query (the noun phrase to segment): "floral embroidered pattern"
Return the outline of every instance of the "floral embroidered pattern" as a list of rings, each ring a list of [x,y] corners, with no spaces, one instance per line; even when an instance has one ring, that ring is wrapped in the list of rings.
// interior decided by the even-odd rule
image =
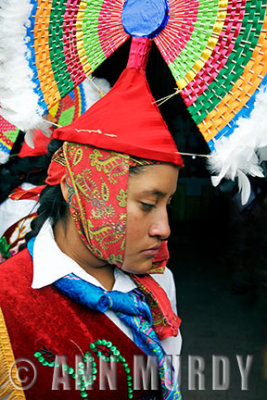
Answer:
[[[119,193],[116,197],[119,202],[120,203],[118,203],[120,207],[126,207],[127,205],[127,190],[120,189]]]
[[[127,202],[127,190],[129,167],[129,156],[124,154],[97,149],[92,147],[78,144],[65,142],[63,149],[64,156],[66,163],[67,181],[69,197],[70,210],[77,228],[85,244],[94,255],[111,263],[116,262],[116,266],[121,266],[124,256]],[[123,202],[117,198],[121,189],[125,193]]]

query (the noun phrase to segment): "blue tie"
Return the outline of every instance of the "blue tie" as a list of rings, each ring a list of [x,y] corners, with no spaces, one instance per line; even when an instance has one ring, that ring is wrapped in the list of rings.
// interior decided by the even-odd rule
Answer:
[[[123,293],[118,291],[108,291],[89,283],[79,278],[73,274],[69,275],[56,281],[54,284],[62,293],[76,302],[86,306],[93,310],[104,312],[109,309],[115,312],[118,317],[131,329],[135,344],[140,348],[148,355],[157,357],[158,367],[158,371],[161,383],[162,392],[163,396],[163,400],[180,400],[181,396],[178,385],[174,377],[173,369],[168,366],[166,355],[158,337],[152,326],[152,318],[149,306],[146,302],[144,294],[139,289],[135,289],[127,293]]]

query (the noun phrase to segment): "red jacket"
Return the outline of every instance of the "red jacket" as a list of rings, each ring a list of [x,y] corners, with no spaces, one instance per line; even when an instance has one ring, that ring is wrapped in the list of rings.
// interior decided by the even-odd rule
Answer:
[[[89,399],[103,400],[110,399],[162,399],[160,387],[158,391],[144,390],[135,390],[134,385],[126,382],[133,382],[134,376],[134,355],[143,356],[146,364],[146,355],[104,314],[93,311],[72,301],[63,295],[52,285],[37,290],[31,288],[33,270],[31,257],[27,248],[0,265],[0,303],[15,359],[23,359],[18,366],[27,364],[28,371],[19,368],[19,376],[25,381],[22,385],[31,387],[24,391],[26,398],[32,400],[51,399],[81,399],[81,390],[75,388],[75,372],[79,372],[75,365],[75,360],[81,360],[86,352],[93,356],[96,364],[93,372],[96,377],[92,389],[85,393]],[[100,379],[101,373],[100,360],[104,354],[109,355],[111,350],[120,355],[126,359],[116,363],[117,367],[117,383],[116,390],[110,390],[108,382],[105,390],[100,390]],[[58,368],[53,366],[54,356],[65,356],[62,360],[67,363],[69,369],[66,374],[63,370],[60,362]],[[71,390],[63,390],[63,385],[55,378],[63,376],[65,380],[65,388],[71,388]],[[97,340],[101,341],[93,350],[89,346]],[[58,390],[52,390],[53,378],[55,386]],[[36,371],[36,379],[33,384],[34,371]],[[113,343],[111,349],[109,344],[102,340]],[[140,379],[141,389],[144,382]],[[39,355],[41,362],[35,357]],[[0,366],[0,376],[3,371]],[[46,361],[51,364],[45,366]],[[0,398],[2,389],[0,385]],[[105,365],[110,367],[109,362]],[[101,352],[96,354],[95,350]]]

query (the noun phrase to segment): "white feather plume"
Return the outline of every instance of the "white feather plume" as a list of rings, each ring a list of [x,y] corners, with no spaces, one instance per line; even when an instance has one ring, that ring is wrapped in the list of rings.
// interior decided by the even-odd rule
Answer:
[[[34,148],[34,136],[37,129],[40,129],[45,136],[50,137],[52,133],[52,130],[48,129],[54,125],[49,121],[43,118],[39,118],[37,125],[30,129],[25,129],[25,135],[24,139],[26,143],[29,147]]]
[[[9,153],[3,152],[5,151],[0,150],[0,164],[5,164],[9,159]]]
[[[217,186],[223,178],[227,178],[233,180],[238,177],[239,189],[241,192],[241,200],[243,205],[247,202],[250,194],[250,185],[249,180],[246,175],[250,175],[254,177],[264,177],[263,171],[260,164],[263,160],[267,160],[267,85],[259,90],[256,96],[254,107],[249,118],[244,117],[240,117],[237,123],[237,126],[231,136],[221,138],[215,142],[215,150],[209,159],[209,167],[212,173],[218,174],[212,177],[213,186]]]
[[[28,51],[26,43],[26,28],[32,7],[29,0],[5,0],[1,2],[0,17],[0,85],[0,104],[2,108],[0,112],[3,117],[22,130],[37,128],[40,121],[40,118],[43,113],[38,104],[38,97],[34,90],[35,85],[32,79],[33,74],[25,57]]]
[[[82,83],[85,95],[86,101],[86,107],[87,109],[91,107],[94,103],[100,99],[101,97],[100,93],[104,95],[109,91],[111,87],[109,83],[106,79],[102,78],[93,78],[92,76],[92,79],[85,79]]]
[[[26,44],[27,36],[26,26],[28,25],[32,7],[29,0],[2,0],[0,11],[0,107],[0,114],[8,121],[26,133],[25,138],[28,145],[33,147],[33,138],[35,129],[41,129],[47,136],[51,135],[50,127],[51,123],[45,120],[44,110],[39,107],[38,100],[38,95],[34,92],[35,84],[32,79],[33,73],[28,63],[27,59],[28,49]],[[104,95],[111,88],[107,80],[94,78],[95,86],[90,80],[86,79],[83,83],[86,100],[86,107],[88,108],[101,97],[95,85],[99,86]]]

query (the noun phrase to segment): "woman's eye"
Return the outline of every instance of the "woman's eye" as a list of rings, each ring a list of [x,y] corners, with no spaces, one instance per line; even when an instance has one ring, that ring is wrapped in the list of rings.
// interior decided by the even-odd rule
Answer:
[[[151,211],[155,206],[154,204],[146,203],[145,202],[141,202],[142,207],[144,211]]]

